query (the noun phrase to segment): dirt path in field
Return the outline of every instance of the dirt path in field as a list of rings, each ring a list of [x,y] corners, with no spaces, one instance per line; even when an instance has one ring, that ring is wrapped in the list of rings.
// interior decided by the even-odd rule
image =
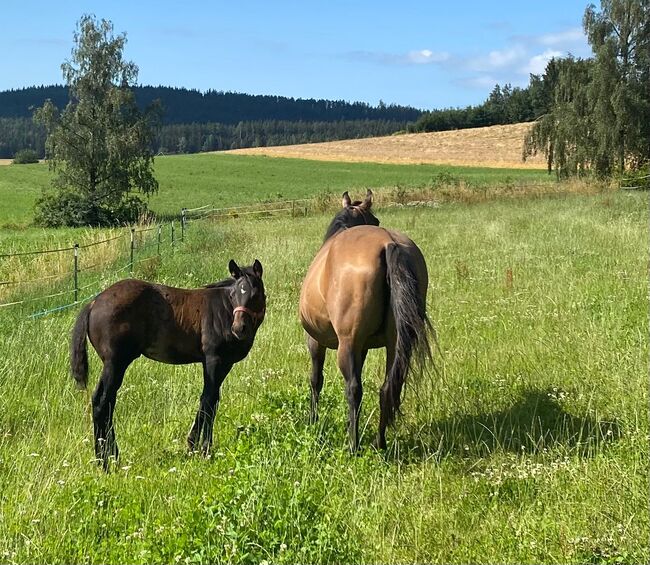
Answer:
[[[225,153],[263,155],[274,157],[287,157],[330,161],[417,164],[423,163],[506,168],[545,168],[546,164],[542,155],[530,158],[524,163],[521,158],[524,136],[531,123],[521,123],[511,125],[497,126],[440,132],[396,135],[372,138],[297,145],[242,149],[229,151]]]

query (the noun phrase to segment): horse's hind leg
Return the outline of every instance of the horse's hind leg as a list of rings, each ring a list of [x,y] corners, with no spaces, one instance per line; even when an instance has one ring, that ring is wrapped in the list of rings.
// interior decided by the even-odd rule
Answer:
[[[315,423],[318,419],[318,406],[320,394],[323,384],[323,371],[326,352],[326,348],[322,346],[314,339],[310,336],[307,336],[307,344],[311,357],[312,362],[311,381],[311,396],[310,423]]]
[[[349,341],[340,340],[337,357],[338,365],[345,379],[346,393],[349,408],[348,431],[351,453],[356,453],[359,446],[359,437],[358,428],[361,403],[363,394],[361,376],[363,366],[367,352],[367,350],[355,350]]]
[[[386,376],[385,381],[380,391],[380,418],[378,434],[375,446],[380,449],[386,449],[386,429],[393,417],[394,409],[392,406],[391,395],[396,394],[398,399],[400,398],[403,381],[403,376],[399,374],[394,375],[395,379],[392,392],[390,389],[391,385],[389,378],[395,357],[395,343],[389,343],[386,348]]]
[[[110,457],[118,458],[119,453],[113,425],[113,416],[115,408],[117,392],[121,386],[128,363],[118,363],[113,359],[106,359],[103,368],[100,379],[92,397],[95,451],[96,458],[101,461],[105,470],[107,470]]]

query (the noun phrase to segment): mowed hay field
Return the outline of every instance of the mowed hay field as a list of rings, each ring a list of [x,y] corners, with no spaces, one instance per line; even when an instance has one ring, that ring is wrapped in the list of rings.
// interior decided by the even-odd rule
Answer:
[[[402,230],[420,244],[431,272],[427,309],[439,335],[438,370],[411,382],[406,392],[403,414],[390,434],[387,454],[378,453],[369,446],[377,427],[377,398],[383,372],[383,352],[371,352],[365,367],[361,454],[348,456],[343,382],[330,351],[327,361],[320,423],[308,426],[309,360],[296,310],[300,283],[334,212],[291,219],[206,221],[191,223],[185,242],[154,269],[135,274],[173,285],[193,287],[225,277],[229,258],[248,265],[257,257],[264,264],[269,308],[251,354],[227,377],[216,422],[214,455],[208,460],[186,455],[185,437],[197,406],[202,379],[199,366],[170,366],[139,359],[128,371],[118,397],[115,422],[122,460],[106,475],[92,461],[92,428],[87,396],[74,390],[68,367],[68,337],[75,311],[27,322],[0,310],[0,561],[6,563],[605,563],[641,563],[650,560],[647,500],[648,444],[647,197],[636,193],[603,193],[442,204],[436,207],[377,207],[382,225]],[[91,352],[91,386],[96,382],[100,363]]]
[[[522,162],[523,139],[531,125],[530,123],[515,124],[439,132],[395,135],[382,137],[286,146],[251,148],[229,151],[228,153],[347,162],[362,162],[414,164],[431,164],[465,166],[543,169],[547,167],[543,155],[532,156]]]

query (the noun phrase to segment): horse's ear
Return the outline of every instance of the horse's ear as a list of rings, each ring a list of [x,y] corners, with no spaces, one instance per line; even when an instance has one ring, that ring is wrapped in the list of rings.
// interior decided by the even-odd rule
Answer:
[[[371,208],[373,200],[373,195],[372,191],[368,188],[366,196],[360,207],[366,210],[368,210]]]
[[[263,268],[261,263],[259,260],[255,259],[255,260],[252,267],[254,273],[256,277],[261,278],[262,278],[263,272]]]
[[[342,206],[345,208],[351,205],[352,202],[349,195],[348,191],[345,191],[342,196]]]
[[[229,262],[229,271],[233,278],[240,278],[242,275],[242,271],[233,259],[232,258]]]

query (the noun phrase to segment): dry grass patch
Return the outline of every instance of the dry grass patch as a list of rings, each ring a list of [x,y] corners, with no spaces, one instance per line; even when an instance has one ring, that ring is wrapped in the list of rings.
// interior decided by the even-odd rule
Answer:
[[[505,168],[521,168],[544,169],[546,165],[543,156],[537,156],[522,162],[523,139],[531,123],[516,124],[440,132],[395,135],[383,137],[286,146],[252,148],[229,151],[229,153],[249,154],[331,161],[356,162],[370,162],[400,164],[435,164]]]

